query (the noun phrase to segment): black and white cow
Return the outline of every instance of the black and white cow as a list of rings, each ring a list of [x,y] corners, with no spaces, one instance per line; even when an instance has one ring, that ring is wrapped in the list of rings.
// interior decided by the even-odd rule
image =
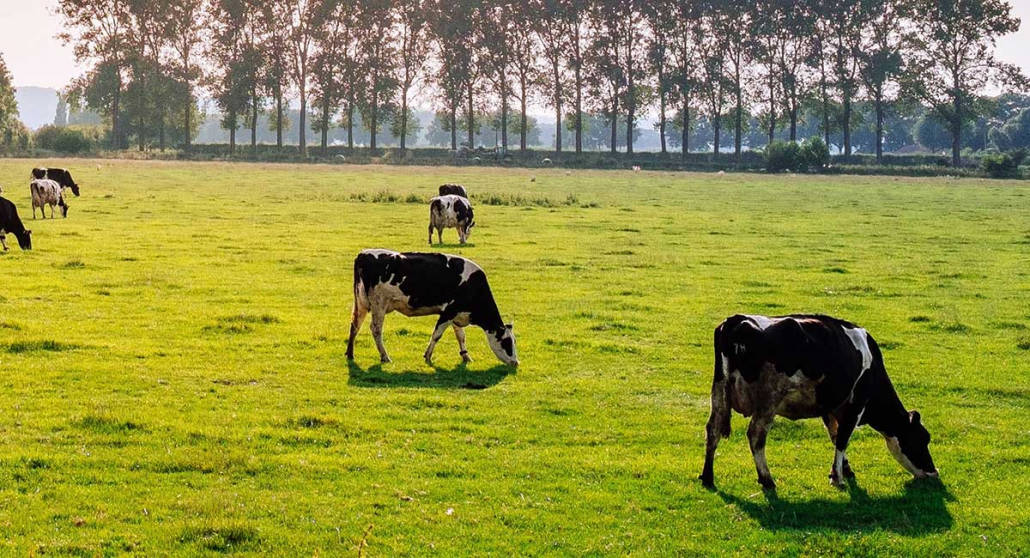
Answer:
[[[61,186],[62,190],[65,188],[70,188],[75,196],[79,198],[80,192],[79,187],[72,178],[69,170],[61,168],[34,168],[31,173],[32,179],[40,179],[47,178],[55,181]]]
[[[55,206],[61,208],[63,217],[67,217],[68,207],[63,197],[63,191],[59,184],[55,181],[50,179],[34,179],[30,184],[30,190],[32,202],[33,214],[35,220],[35,211],[38,206],[40,210],[43,218],[45,219],[45,205],[51,206],[51,218],[55,218]]]
[[[719,439],[730,434],[731,409],[752,418],[746,433],[761,484],[768,489],[775,486],[767,465],[764,452],[767,433],[776,415],[794,420],[821,416],[836,450],[830,473],[831,484],[843,487],[844,477],[854,477],[845,454],[850,437],[857,426],[867,424],[882,434],[892,455],[906,469],[916,477],[934,477],[938,474],[928,449],[930,435],[921,423],[919,412],[905,409],[888,377],[878,345],[866,330],[846,321],[822,315],[794,315],[779,317],[736,315],[727,319],[716,328],[714,337],[715,363],[711,400],[711,413],[707,424],[705,464],[700,478],[706,486],[714,486],[713,461]]]
[[[434,348],[448,327],[452,327],[459,344],[460,354],[464,362],[471,362],[465,343],[464,327],[474,325],[484,330],[491,349],[503,363],[513,366],[519,365],[512,326],[503,322],[483,270],[473,262],[462,257],[435,253],[401,253],[385,250],[371,249],[360,252],[354,263],[354,307],[346,358],[353,360],[354,340],[366,315],[371,312],[371,331],[383,362],[390,362],[382,337],[385,315],[393,311],[409,316],[440,315],[424,355],[426,363],[431,364]]]
[[[449,184],[444,184],[439,187],[439,196],[453,195],[457,195],[468,200],[468,196],[465,188],[463,185],[448,183]]]
[[[438,240],[442,245],[442,229],[447,228],[457,228],[461,244],[465,244],[475,223],[473,210],[469,201],[463,197],[451,194],[432,198],[430,202],[429,242],[432,246],[432,234],[435,227],[438,235]]]
[[[0,196],[0,244],[5,252],[9,249],[6,243],[6,235],[11,233],[15,235],[22,250],[31,250],[31,231],[25,228],[19,216],[15,205],[10,201]]]

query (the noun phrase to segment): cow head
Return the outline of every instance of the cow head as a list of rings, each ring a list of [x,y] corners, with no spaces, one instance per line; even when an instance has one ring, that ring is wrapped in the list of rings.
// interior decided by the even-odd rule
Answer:
[[[74,195],[74,196],[78,197],[80,196],[80,192],[79,187],[77,184],[73,183],[69,185],[69,187],[72,191]]]
[[[510,324],[505,324],[500,330],[487,332],[487,339],[491,348],[499,360],[508,365],[515,367],[519,365],[517,354],[515,338],[513,332],[513,326]]]
[[[31,230],[26,229],[20,233],[16,233],[19,245],[22,250],[31,250]]]
[[[31,172],[32,178],[37,179],[42,179],[46,177],[46,168],[34,168]]]
[[[928,448],[931,439],[930,435],[921,423],[919,411],[911,411],[908,415],[908,421],[901,425],[896,432],[896,436],[887,436],[886,440],[889,451],[900,464],[917,478],[934,477],[938,475]]]
[[[66,203],[64,201],[62,196],[59,200],[58,206],[61,208],[62,214],[63,217],[67,217],[68,211],[68,207]]]

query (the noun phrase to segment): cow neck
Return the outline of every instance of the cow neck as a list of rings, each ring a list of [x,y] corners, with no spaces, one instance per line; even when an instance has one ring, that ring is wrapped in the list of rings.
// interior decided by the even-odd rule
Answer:
[[[865,423],[886,436],[897,436],[898,427],[908,422],[908,416],[905,408],[892,385],[889,383],[881,389],[874,391],[875,395],[867,403],[864,414]]]
[[[476,310],[471,313],[470,322],[475,325],[490,333],[495,333],[504,330],[504,324],[497,306],[488,285],[478,297],[478,304],[475,305]]]

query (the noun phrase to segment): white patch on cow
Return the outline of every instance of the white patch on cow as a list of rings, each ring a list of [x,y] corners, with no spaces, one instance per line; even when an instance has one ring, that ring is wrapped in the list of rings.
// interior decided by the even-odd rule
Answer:
[[[862,367],[854,383],[848,400],[852,402],[854,395],[854,391],[865,372],[871,367],[873,359],[868,343],[868,335],[866,330],[862,328],[842,328],[857,350],[861,353],[862,359]]]
[[[458,312],[452,322],[459,327],[465,327],[470,324],[471,312]]]
[[[774,323],[773,320],[765,316],[757,315],[745,315],[745,317],[752,321],[758,326],[760,330],[764,330]]]
[[[833,468],[833,472],[836,479],[839,484],[843,478],[843,465],[845,457],[845,452],[838,449],[835,453]]]
[[[724,354],[720,352],[720,356],[722,363],[722,368],[725,376],[729,376],[731,372],[729,362],[729,358]]]
[[[394,256],[403,257],[403,255],[397,252],[389,250],[383,249],[366,249],[361,252],[367,254],[378,257],[381,256]]]
[[[917,467],[905,456],[900,447],[900,443],[896,437],[885,436],[886,443],[889,450],[893,457],[908,471],[915,476],[920,477],[925,476],[925,474],[921,469]]]
[[[455,259],[462,261],[463,267],[461,274],[461,278],[459,285],[466,283],[469,279],[471,275],[477,271],[481,271],[481,268],[476,264],[470,260],[461,257],[447,254],[446,256],[448,260]]]

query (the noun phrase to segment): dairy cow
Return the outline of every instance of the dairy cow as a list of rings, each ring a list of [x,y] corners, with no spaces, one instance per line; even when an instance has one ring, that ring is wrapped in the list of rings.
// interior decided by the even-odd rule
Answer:
[[[45,219],[45,206],[49,205],[51,208],[51,218],[55,217],[55,206],[61,208],[63,217],[67,217],[68,207],[63,197],[63,192],[61,187],[56,181],[48,179],[34,179],[30,184],[30,190],[32,202],[33,214],[35,220],[35,211],[38,206],[40,210],[43,218]]]
[[[469,201],[463,197],[451,194],[436,197],[431,199],[430,204],[429,242],[432,246],[432,233],[435,228],[438,235],[438,240],[442,245],[442,229],[447,228],[454,228],[458,230],[459,240],[462,244],[466,243],[472,228],[475,224],[473,209]]]
[[[61,168],[34,168],[31,172],[32,179],[40,179],[47,178],[55,181],[61,186],[62,190],[66,188],[70,188],[75,196],[79,198],[80,192],[79,186],[73,179],[69,170]]]
[[[853,475],[845,453],[851,436],[857,426],[867,424],[882,434],[892,455],[904,468],[917,477],[938,476],[928,448],[930,437],[917,411],[906,411],[887,374],[879,347],[866,330],[846,321],[822,315],[793,315],[778,317],[735,315],[720,323],[714,334],[715,364],[711,396],[711,412],[706,429],[706,449],[704,467],[700,478],[706,486],[714,486],[713,461],[719,439],[729,435],[731,409],[752,418],[746,433],[761,485],[773,489],[775,484],[769,471],[764,452],[767,433],[776,415],[793,420],[821,417],[836,448],[830,474],[830,482],[839,487]]]
[[[464,326],[473,325],[484,329],[489,344],[494,353],[503,363],[513,366],[519,365],[512,326],[503,322],[483,270],[473,262],[459,256],[431,253],[402,253],[386,250],[363,250],[354,260],[354,305],[346,358],[353,360],[355,338],[367,314],[371,313],[371,331],[383,363],[391,362],[382,340],[383,325],[386,314],[396,311],[407,316],[439,315],[438,319],[424,356],[426,363],[431,364],[435,346],[448,327],[452,327],[459,344],[460,354],[464,362],[471,362],[465,343]]]
[[[6,239],[7,234],[14,234],[18,241],[20,248],[24,250],[31,250],[31,231],[25,228],[17,212],[16,206],[10,201],[0,196],[0,244],[5,252],[8,250]]]

